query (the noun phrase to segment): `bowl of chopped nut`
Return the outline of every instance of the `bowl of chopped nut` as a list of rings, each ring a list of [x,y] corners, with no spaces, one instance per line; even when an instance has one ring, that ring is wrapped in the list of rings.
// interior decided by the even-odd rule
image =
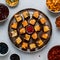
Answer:
[[[46,0],[46,5],[48,10],[53,13],[60,13],[60,0]]]

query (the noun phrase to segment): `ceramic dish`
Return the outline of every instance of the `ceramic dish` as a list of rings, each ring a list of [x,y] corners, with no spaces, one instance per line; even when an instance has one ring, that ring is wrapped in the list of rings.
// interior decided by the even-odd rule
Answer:
[[[11,7],[15,7],[19,4],[19,0],[6,0],[6,4]]]
[[[60,29],[60,15],[56,17],[56,19],[55,23],[57,28]]]
[[[48,60],[60,60],[60,45],[57,45],[53,47],[49,50],[48,55]]]
[[[4,56],[8,54],[9,52],[9,48],[7,44],[3,42],[0,42],[0,56]]]
[[[20,60],[20,59],[19,55],[14,53],[14,55],[13,53],[10,57],[10,60]]]
[[[8,31],[9,37],[11,41],[19,50],[30,53],[35,52],[41,50],[45,45],[46,47],[46,45],[49,41],[51,37],[52,33],[52,26],[50,21],[48,17],[42,12],[36,9],[28,8],[29,9],[25,9],[18,12],[11,18],[8,28]]]
[[[46,6],[49,11],[53,13],[60,13],[60,6],[59,8],[60,5],[59,0],[46,0]],[[50,8],[49,9],[49,7],[50,7]]]
[[[7,6],[1,3],[0,4],[0,22],[6,21],[9,15],[9,10]]]

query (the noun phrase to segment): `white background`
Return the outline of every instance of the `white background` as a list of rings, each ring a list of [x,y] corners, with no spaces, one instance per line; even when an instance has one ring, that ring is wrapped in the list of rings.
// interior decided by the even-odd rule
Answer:
[[[10,49],[10,51],[8,55],[4,57],[0,57],[0,60],[10,60],[9,57],[10,59],[10,55],[14,53],[19,54],[19,55],[21,59],[22,60],[49,60],[47,58],[47,54],[50,48],[56,45],[59,45],[60,43],[60,31],[56,28],[55,21],[56,17],[60,14],[54,14],[49,12],[46,7],[45,0],[20,0],[19,3],[20,4],[16,7],[14,8],[10,8],[9,6],[10,13],[8,19],[5,23],[0,24],[0,42],[2,42],[2,41],[8,44],[8,45]],[[20,10],[25,9],[26,8],[34,8],[40,10],[46,14],[49,18],[52,24],[53,30],[52,36],[48,44],[43,50],[33,54],[27,54],[20,51],[15,48],[14,47],[11,42],[8,35],[8,25],[11,18],[14,14]],[[6,4],[5,0],[0,0],[0,3],[4,3],[6,6]],[[40,54],[40,58],[39,56]]]

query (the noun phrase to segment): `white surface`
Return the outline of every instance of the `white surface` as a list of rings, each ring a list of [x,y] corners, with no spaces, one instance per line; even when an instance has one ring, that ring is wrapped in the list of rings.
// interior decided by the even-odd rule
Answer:
[[[7,43],[10,49],[10,51],[8,55],[4,57],[0,57],[0,60],[11,60],[9,59],[11,54],[16,53],[20,55],[21,60],[49,60],[47,58],[47,54],[49,50],[52,46],[59,45],[60,43],[60,39],[59,41],[60,37],[60,31],[56,28],[55,24],[55,20],[56,16],[60,15],[59,14],[55,14],[51,13],[46,9],[45,0],[20,0],[19,3],[19,5],[15,8],[10,8],[9,6],[10,14],[8,19],[5,23],[1,24],[0,25],[0,42],[2,42],[2,41]],[[27,54],[20,51],[15,48],[14,47],[9,39],[8,34],[8,25],[11,18],[14,14],[20,10],[25,9],[26,8],[35,8],[41,10],[43,12],[49,17],[52,24],[53,30],[52,36],[50,41],[48,45],[47,44],[47,48],[46,46],[43,50],[33,54]],[[2,3],[6,4],[5,0],[0,0],[0,3]],[[39,56],[40,54],[40,58]]]

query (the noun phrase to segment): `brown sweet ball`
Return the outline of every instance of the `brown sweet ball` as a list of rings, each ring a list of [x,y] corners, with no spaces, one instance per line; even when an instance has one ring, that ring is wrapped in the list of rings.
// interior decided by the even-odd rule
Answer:
[[[60,16],[56,18],[56,22],[55,22],[57,27],[60,28]]]

